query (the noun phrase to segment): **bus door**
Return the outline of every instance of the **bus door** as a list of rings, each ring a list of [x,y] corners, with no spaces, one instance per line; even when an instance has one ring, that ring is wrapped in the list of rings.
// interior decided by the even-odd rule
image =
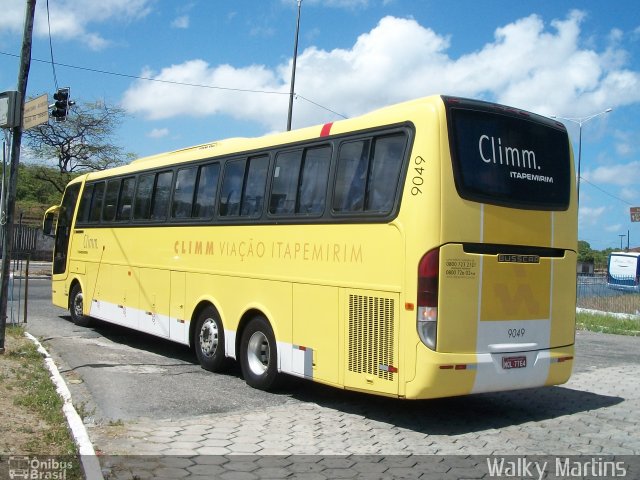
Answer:
[[[43,225],[43,234],[50,236],[54,236],[55,240],[54,246],[53,265],[53,275],[61,275],[67,273],[69,242],[75,209],[77,202],[81,184],[79,183],[67,186],[60,206],[50,208],[45,214]],[[57,223],[53,220],[57,212]],[[52,231],[55,222],[55,233]]]

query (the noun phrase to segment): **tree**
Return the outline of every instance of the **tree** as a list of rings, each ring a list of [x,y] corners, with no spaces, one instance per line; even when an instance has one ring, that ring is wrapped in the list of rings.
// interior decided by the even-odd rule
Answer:
[[[586,241],[582,240],[578,240],[578,262],[594,262],[595,259],[594,254],[595,253],[591,248],[590,244]]]
[[[16,219],[20,218],[24,225],[38,226],[41,225],[43,215],[46,209],[52,205],[60,203],[61,194],[52,183],[43,181],[38,177],[45,175],[52,178],[60,175],[56,167],[47,167],[25,163],[20,163],[16,191],[16,200],[15,205]]]
[[[19,164],[19,171],[16,195],[16,202],[21,205],[45,205],[50,206],[60,201],[60,194],[51,183],[39,180],[38,177],[42,175],[54,176],[58,173],[56,168],[50,167],[45,167],[38,165],[33,165],[26,163]],[[42,170],[49,170],[45,172]]]
[[[51,183],[61,194],[70,179],[79,174],[91,171],[102,170],[127,163],[134,158],[134,154],[127,153],[113,142],[114,133],[126,115],[124,109],[116,106],[109,106],[103,102],[81,102],[72,107],[65,121],[50,120],[50,122],[28,130],[24,133],[27,146],[30,150],[30,155],[36,158],[41,169],[35,173],[37,179]],[[46,167],[56,166],[55,170]]]

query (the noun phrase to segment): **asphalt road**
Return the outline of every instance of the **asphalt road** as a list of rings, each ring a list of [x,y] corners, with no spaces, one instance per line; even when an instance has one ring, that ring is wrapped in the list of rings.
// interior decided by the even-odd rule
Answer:
[[[289,396],[270,394],[252,389],[242,380],[239,369],[233,363],[226,375],[215,375],[201,369],[192,351],[187,347],[136,331],[99,321],[89,328],[79,327],[73,324],[67,311],[51,305],[50,280],[39,279],[29,281],[28,331],[39,338],[55,359],[63,376],[67,378],[75,404],[97,422],[146,418],[164,418],[251,409],[258,406],[283,404]]]

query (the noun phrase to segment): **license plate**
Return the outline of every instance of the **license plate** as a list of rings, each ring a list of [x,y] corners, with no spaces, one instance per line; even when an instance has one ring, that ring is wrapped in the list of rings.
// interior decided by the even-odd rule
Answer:
[[[517,356],[513,357],[502,357],[502,367],[503,369],[526,368],[526,356]]]

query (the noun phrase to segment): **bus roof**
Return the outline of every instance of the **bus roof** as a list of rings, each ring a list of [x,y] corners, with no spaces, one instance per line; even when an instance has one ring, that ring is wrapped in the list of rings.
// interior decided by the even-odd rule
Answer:
[[[225,155],[240,154],[279,145],[294,144],[301,141],[353,131],[362,128],[368,128],[375,125],[387,125],[406,121],[413,117],[412,110],[419,107],[429,107],[432,111],[442,104],[442,97],[438,95],[422,98],[384,107],[357,117],[299,129],[288,132],[281,132],[258,137],[238,137],[219,140],[144,157],[137,159],[126,165],[96,172],[92,172],[74,179],[74,183],[85,179],[97,179],[137,172],[143,170],[165,166],[169,167],[185,162],[201,160]]]

